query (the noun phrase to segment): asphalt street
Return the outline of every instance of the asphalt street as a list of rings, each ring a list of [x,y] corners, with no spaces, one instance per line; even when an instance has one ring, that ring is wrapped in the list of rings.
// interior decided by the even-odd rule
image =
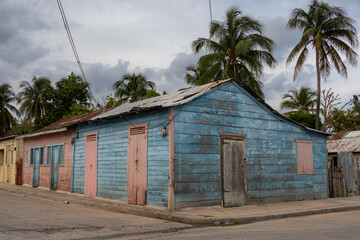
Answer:
[[[99,240],[112,239],[236,239],[360,239],[360,211],[353,211],[338,213],[333,213],[268,221],[242,225],[212,227],[196,226],[150,218],[118,213],[79,205],[62,203],[23,195],[0,191],[0,239],[95,239]]]

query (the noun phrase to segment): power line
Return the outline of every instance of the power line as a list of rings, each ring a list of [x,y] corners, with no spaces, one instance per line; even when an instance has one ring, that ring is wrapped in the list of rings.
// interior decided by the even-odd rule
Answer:
[[[98,105],[99,105],[92,92],[89,84],[86,77],[78,54],[76,49],[75,44],[72,37],[68,23],[63,8],[61,1],[62,0],[57,0],[57,2],[61,15],[66,31],[72,48],[74,54],[80,70],[83,80],[86,82],[91,96],[96,103]]]
[[[209,0],[209,4],[210,16],[211,24],[212,22],[212,13],[211,4],[211,0]]]

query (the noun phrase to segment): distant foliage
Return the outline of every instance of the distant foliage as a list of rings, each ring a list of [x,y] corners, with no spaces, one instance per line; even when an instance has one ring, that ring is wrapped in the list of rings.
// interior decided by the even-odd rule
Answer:
[[[317,115],[306,112],[296,111],[298,112],[291,112],[286,114],[287,117],[305,126],[315,129],[316,123],[316,116]]]
[[[115,96],[121,104],[129,102],[135,102],[141,100],[145,98],[148,90],[152,90],[155,88],[155,84],[151,81],[146,80],[145,76],[141,75],[143,74],[137,74],[133,73],[131,74],[127,74],[123,75],[121,80],[117,81],[113,84],[113,88],[115,91]]]
[[[18,111],[13,104],[14,103],[16,102],[16,98],[15,94],[10,85],[5,83],[0,85],[0,137],[2,137],[7,136],[9,131],[10,131],[10,128],[16,124],[15,118],[13,114],[19,115]]]
[[[293,77],[294,81],[304,65],[309,54],[309,50],[314,51],[316,57],[315,58],[317,86],[316,117],[317,124],[316,129],[320,130],[321,86],[321,78],[326,79],[330,74],[332,64],[340,75],[347,78],[347,67],[342,59],[345,55],[347,59],[346,63],[356,66],[358,59],[358,55],[354,50],[358,45],[357,31],[355,27],[355,20],[349,17],[345,11],[339,7],[333,6],[321,1],[316,0],[312,0],[307,11],[299,8],[293,9],[287,25],[288,29],[299,29],[302,33],[299,41],[291,51],[287,59],[287,64],[290,64],[297,56]]]
[[[43,116],[45,112],[45,106],[46,100],[44,96],[46,92],[52,91],[53,87],[51,86],[51,82],[49,79],[42,77],[38,78],[34,76],[31,83],[24,81],[20,83],[20,87],[22,91],[18,93],[17,98],[20,99],[20,113],[26,115],[26,117],[34,121],[35,124],[39,124],[40,120]]]
[[[16,122],[11,128],[11,129],[8,135],[20,135],[32,133],[34,130],[34,123],[28,118],[23,118],[25,119],[17,120]]]
[[[360,104],[358,99],[356,95],[350,102],[350,106],[351,107],[346,110],[334,108],[331,118],[329,120],[329,128],[332,132],[347,131],[356,131],[360,130]]]
[[[91,110],[92,106],[90,102],[90,94],[88,89],[88,85],[81,77],[71,73],[68,78],[64,78],[57,82],[56,83],[56,87],[48,90],[44,92],[45,106],[45,114],[41,119],[39,124],[36,124],[35,128],[38,129],[42,128],[67,116],[73,116],[76,112],[83,113],[87,112]]]
[[[316,95],[316,92],[312,91],[310,88],[306,87],[301,87],[300,90],[295,89],[289,90],[290,91],[282,96],[283,100],[280,105],[281,110],[282,109],[288,109],[308,113],[312,112],[316,101],[315,99]]]
[[[262,26],[259,22],[251,17],[244,14],[239,10],[235,8],[230,8],[226,13],[226,18],[222,21],[214,21],[210,23],[209,38],[199,38],[191,43],[195,53],[199,53],[202,49],[208,53],[200,57],[196,66],[187,68],[190,73],[186,75],[186,81],[190,84],[195,85],[199,85],[223,79],[232,78],[248,86],[261,97],[265,97],[262,88],[262,84],[260,80],[263,70],[263,62],[271,68],[275,65],[276,61],[272,55],[273,41],[263,35]]]
[[[106,103],[105,104],[105,108],[109,108],[119,106],[120,104],[120,102],[116,100],[115,96],[114,98],[112,94],[108,94],[110,95],[107,95],[105,99]]]
[[[62,119],[70,118],[70,117],[82,115],[87,113],[91,112],[91,110],[84,106],[77,104],[73,104],[70,108],[70,113],[68,114],[63,115]]]

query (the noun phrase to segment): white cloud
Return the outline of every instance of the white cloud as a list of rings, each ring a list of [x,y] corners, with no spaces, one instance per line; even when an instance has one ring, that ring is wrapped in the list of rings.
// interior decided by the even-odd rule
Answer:
[[[158,0],[154,1],[138,0],[108,0],[104,1],[86,0],[61,0],[86,74],[96,96],[101,97],[112,91],[112,84],[127,72],[142,72],[150,80],[156,82],[158,90],[171,92],[186,86],[184,81],[185,67],[196,62],[198,57],[191,53],[190,43],[199,37],[208,37],[209,23],[210,19],[208,1],[178,0]],[[0,9],[0,82],[10,82],[16,90],[19,82],[23,80],[30,80],[33,75],[48,77],[54,81],[66,76],[71,72],[79,72],[55,1],[41,0],[4,0]],[[293,65],[285,66],[285,60],[290,50],[299,39],[300,31],[290,31],[285,28],[291,10],[297,7],[304,8],[309,4],[309,0],[292,1],[282,0],[272,1],[258,0],[254,1],[246,0],[211,0],[213,20],[224,20],[225,12],[232,6],[238,7],[243,13],[261,21],[264,25],[264,34],[274,40],[276,44],[274,55],[279,62],[275,69],[266,68],[262,79],[267,102],[277,110],[283,94],[291,88],[307,85],[315,89],[316,79],[313,56],[309,56],[308,64],[300,74],[296,81],[292,82]],[[360,89],[360,75],[357,69],[349,67],[349,78],[346,82],[333,69],[331,77],[322,85],[326,88],[331,87],[340,94],[343,99],[348,99]],[[329,0],[328,2],[345,8],[354,19],[360,22],[360,1],[356,0],[341,1],[337,0]]]

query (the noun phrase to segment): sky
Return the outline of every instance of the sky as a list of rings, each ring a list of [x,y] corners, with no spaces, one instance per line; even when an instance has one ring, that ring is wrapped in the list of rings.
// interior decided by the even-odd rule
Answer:
[[[199,37],[209,37],[210,12],[208,0],[70,0],[62,0],[64,11],[88,81],[95,96],[102,103],[106,95],[113,93],[112,84],[127,73],[143,73],[148,80],[155,82],[157,91],[173,92],[188,86],[185,81],[186,67],[195,64],[200,56],[192,52],[191,43]],[[49,78],[53,83],[68,76],[71,72],[81,74],[69,43],[56,0],[0,0],[0,83],[10,83],[16,93],[20,91],[19,85],[21,81],[31,81],[32,76]],[[302,0],[292,1],[286,0],[211,0],[212,14],[213,20],[222,21],[229,7],[237,7],[244,14],[253,17],[263,25],[263,34],[275,41],[274,56],[278,62],[275,68],[265,67],[261,80],[266,102],[278,111],[283,95],[291,89],[305,86],[316,90],[315,56],[310,54],[304,67],[294,83],[293,79],[294,63],[287,66],[285,62],[289,53],[299,40],[301,35],[300,31],[287,29],[286,25],[292,9],[297,8],[307,9],[310,0]],[[341,97],[341,101],[345,103],[354,95],[360,94],[360,67],[355,68],[347,64],[348,72],[348,79],[342,78],[333,67],[330,77],[322,82],[322,88],[331,89]],[[360,32],[360,0],[327,0],[329,4],[341,7],[357,22],[355,26]]]

